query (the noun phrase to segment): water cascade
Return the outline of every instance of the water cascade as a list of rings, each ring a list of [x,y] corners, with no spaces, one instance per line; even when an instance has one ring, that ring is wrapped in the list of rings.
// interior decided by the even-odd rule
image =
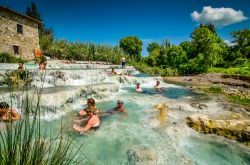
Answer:
[[[123,101],[129,115],[125,116],[118,114],[113,115],[102,119],[101,128],[95,132],[85,136],[66,131],[79,141],[85,144],[82,149],[91,163],[96,164],[108,164],[112,165],[123,164],[131,165],[154,164],[164,165],[209,164],[213,165],[216,164],[250,164],[250,150],[244,144],[215,135],[205,135],[197,132],[187,126],[186,121],[186,117],[197,113],[201,113],[211,116],[216,116],[220,114],[228,113],[220,107],[215,98],[189,90],[180,86],[164,83],[162,77],[141,76],[138,71],[131,67],[127,69],[119,69],[119,66],[112,65],[96,64],[86,62],[82,62],[77,64],[63,64],[57,61],[48,63],[48,70],[44,71],[39,71],[33,66],[29,66],[33,81],[29,85],[29,89],[26,94],[17,89],[13,93],[12,99],[6,89],[6,85],[0,83],[0,101],[10,102],[11,98],[13,102],[13,107],[20,111],[22,99],[26,97],[32,97],[34,101],[38,98],[33,96],[38,89],[42,88],[41,100],[40,107],[42,111],[42,118],[44,123],[50,123],[53,131],[57,132],[61,122],[67,123],[70,130],[70,122],[74,119],[75,115],[78,111],[86,106],[86,99],[92,97],[96,99],[98,108],[102,111],[106,111],[115,107],[118,99]],[[2,80],[7,68],[11,69],[15,68],[13,63],[9,68],[5,65],[1,65],[0,72],[0,81]],[[140,83],[142,88],[148,93],[135,93],[135,87],[136,83]],[[154,87],[158,79],[161,83],[162,87],[164,91],[158,93]],[[198,102],[206,105],[206,108],[200,109],[191,106],[193,102]],[[117,73],[122,75],[110,75],[111,68],[116,68]],[[126,75],[129,71],[132,75]]]

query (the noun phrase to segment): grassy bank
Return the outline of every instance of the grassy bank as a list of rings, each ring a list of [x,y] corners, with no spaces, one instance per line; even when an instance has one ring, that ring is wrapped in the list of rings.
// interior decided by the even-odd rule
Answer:
[[[212,86],[211,87],[199,88],[201,90],[208,93],[221,94],[227,99],[227,101],[237,104],[245,106],[250,107],[250,99],[242,96],[234,95],[230,95],[232,94],[228,95],[229,94],[225,93],[224,88],[220,87],[216,87]]]
[[[221,73],[229,75],[236,75],[249,76],[250,78],[250,68],[248,67],[242,67],[240,68],[210,68],[209,67],[208,72]]]

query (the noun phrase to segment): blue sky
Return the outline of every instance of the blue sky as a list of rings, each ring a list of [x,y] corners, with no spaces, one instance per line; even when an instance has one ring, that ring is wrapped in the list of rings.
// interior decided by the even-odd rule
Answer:
[[[233,40],[230,36],[230,32],[245,29],[250,29],[250,0],[66,0],[33,0],[36,4],[46,26],[53,28],[57,39],[66,39],[70,41],[76,41],[91,42],[103,44],[117,45],[120,39],[126,36],[138,36],[144,43],[144,48],[142,54],[147,55],[146,48],[148,43],[153,42],[161,43],[162,39],[169,39],[172,44],[178,44],[183,41],[190,40],[190,34],[199,23],[207,23],[211,22],[216,24],[218,34],[225,40]],[[0,4],[22,13],[30,5],[32,0],[0,0]]]

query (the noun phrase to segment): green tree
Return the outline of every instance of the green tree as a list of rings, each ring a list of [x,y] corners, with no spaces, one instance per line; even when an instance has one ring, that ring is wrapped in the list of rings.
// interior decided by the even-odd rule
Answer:
[[[49,52],[50,47],[54,39],[53,29],[51,28],[47,29],[44,24],[40,13],[39,12],[37,7],[35,3],[33,2],[31,2],[31,6],[28,6],[26,9],[25,14],[30,17],[38,20],[42,23],[41,24],[38,29],[39,29],[39,42],[40,46],[44,53],[48,54]]]
[[[155,49],[151,51],[149,56],[145,58],[145,62],[150,66],[153,67],[158,65],[159,64],[160,65],[159,61],[160,49]]]
[[[141,58],[141,54],[143,42],[137,37],[135,36],[127,36],[129,37],[122,38],[119,43],[120,48],[127,54],[137,59],[140,59]]]
[[[236,50],[237,51],[241,51],[239,52],[243,55],[241,56],[245,58],[250,58],[250,30],[248,29],[244,29],[246,30],[236,31],[231,33],[232,37],[234,38],[233,43],[237,44],[234,46]]]
[[[170,47],[167,54],[167,58],[168,66],[173,67],[174,69],[179,67],[179,65],[186,61],[187,57],[186,59],[186,53],[182,48],[181,46],[174,46],[174,45]]]
[[[171,44],[169,40],[167,39],[165,39],[163,40],[161,45],[162,49],[170,48],[171,46]]]
[[[218,63],[220,63],[222,59],[222,55],[225,47],[226,47],[226,45],[221,38],[220,38],[210,30],[209,29],[205,27],[202,27],[197,29],[191,34],[192,42],[194,44],[195,50],[196,55],[201,54],[203,54],[205,59],[204,64],[205,66],[210,67],[214,66]]]
[[[151,42],[153,43],[148,44],[147,49],[148,53],[150,53],[155,50],[160,50],[161,48],[159,44],[155,42]]]
[[[182,48],[186,53],[188,59],[191,59],[195,57],[195,48],[192,42],[188,41],[184,41],[182,42],[178,45],[182,47]]]
[[[202,54],[198,54],[198,56],[194,58],[189,60],[188,62],[184,63],[181,64],[178,69],[179,74],[186,75],[193,74],[197,74],[207,72],[207,67],[204,65],[203,65],[205,58],[204,60],[204,55]]]
[[[38,20],[42,22],[43,21],[41,16],[39,12],[35,3],[33,2],[31,2],[31,6],[27,7],[25,13],[25,14],[30,17]]]
[[[216,29],[214,25],[212,24],[200,24],[199,28],[200,28],[204,27],[208,29],[216,35],[217,35]]]

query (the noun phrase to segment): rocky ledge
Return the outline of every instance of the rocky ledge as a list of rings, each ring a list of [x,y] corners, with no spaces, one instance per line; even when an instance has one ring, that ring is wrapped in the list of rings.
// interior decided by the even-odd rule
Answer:
[[[194,115],[187,117],[186,120],[188,126],[201,133],[208,134],[215,134],[226,137],[227,138],[239,141],[239,142],[243,142],[249,146],[250,146],[250,120],[246,118],[233,119],[227,120],[221,120],[211,119],[207,116],[203,114],[194,114]]]

